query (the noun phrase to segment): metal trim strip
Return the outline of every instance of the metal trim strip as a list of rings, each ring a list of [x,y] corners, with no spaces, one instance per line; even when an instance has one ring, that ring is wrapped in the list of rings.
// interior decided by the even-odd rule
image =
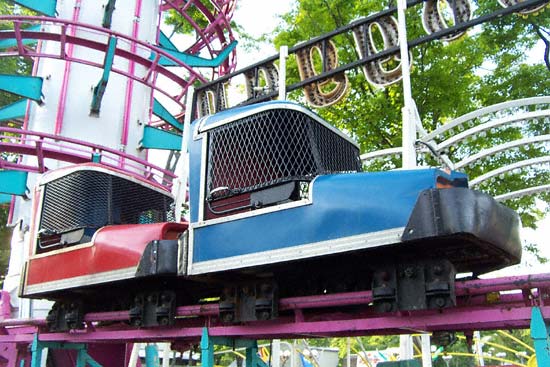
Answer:
[[[358,235],[332,240],[324,241],[286,248],[243,255],[226,258],[193,263],[192,252],[192,247],[190,253],[190,259],[188,269],[188,275],[197,275],[207,273],[227,270],[231,270],[254,266],[277,263],[285,261],[302,259],[313,257],[370,248],[400,242],[404,227],[400,227],[371,233]],[[190,235],[193,236],[193,230]]]
[[[197,133],[202,133],[234,121],[240,119],[265,111],[279,109],[289,109],[304,113],[322,125],[354,145],[355,147],[359,148],[359,145],[351,138],[309,110],[297,104],[286,102],[268,102],[256,107],[247,106],[243,107],[244,111],[236,111],[236,113],[227,118],[215,122],[208,126],[205,126],[209,118],[203,118],[197,128]]]
[[[42,293],[50,291],[55,291],[102,283],[111,282],[135,277],[137,266],[128,268],[117,270],[69,278],[61,280],[46,282],[34,285],[28,285],[25,289],[24,295],[30,295]]]

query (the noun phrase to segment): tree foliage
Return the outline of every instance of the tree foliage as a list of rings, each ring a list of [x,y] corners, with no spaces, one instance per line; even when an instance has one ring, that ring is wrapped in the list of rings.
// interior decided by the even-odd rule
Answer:
[[[499,18],[470,30],[467,35],[452,42],[436,41],[425,43],[412,49],[412,91],[423,125],[427,131],[431,131],[452,119],[485,106],[520,98],[550,95],[550,71],[545,67],[543,51],[538,54],[535,64],[526,56],[539,39],[541,32],[535,32],[550,23],[550,13],[548,9],[526,17],[515,15]],[[338,103],[318,111],[324,118],[352,135],[359,142],[362,153],[401,146],[401,112],[403,98],[401,82],[382,88],[377,88],[368,83],[359,69],[346,72],[350,85],[348,95]],[[291,46],[348,24],[355,19],[384,10],[389,4],[375,1],[313,0],[298,0],[291,11],[281,17],[281,23],[274,33],[273,41],[277,47],[284,45]],[[539,168],[509,176],[482,189],[494,195],[549,182],[550,176],[548,169]],[[459,153],[463,156],[485,147],[493,146],[499,141],[509,141],[528,134],[535,135],[548,134],[548,124],[542,122],[526,128],[532,130],[509,129],[473,142],[466,142]],[[505,203],[519,211],[525,226],[534,227],[543,214],[536,206],[534,195],[511,200]],[[526,158],[548,154],[548,147],[536,149],[525,149],[482,162],[486,171],[518,158]],[[334,39],[341,65],[358,59],[353,38],[346,36],[339,36]],[[409,40],[425,35],[421,22],[421,6],[407,10],[407,31]],[[473,5],[475,17],[495,11],[500,5],[494,0],[476,0]],[[296,63],[290,58],[287,72],[289,85],[299,80]],[[302,100],[301,93],[295,92],[290,95],[291,99]],[[539,194],[538,198],[548,202],[550,194]],[[398,168],[400,158],[396,158],[389,166]],[[381,164],[378,169],[388,168],[387,164]],[[475,166],[469,174],[475,177]]]
[[[2,57],[0,60],[0,74],[30,74],[32,66],[31,60],[19,57]],[[14,8],[15,6],[12,2],[8,2],[4,0],[0,0],[0,14],[7,15],[14,14]],[[20,97],[1,91],[0,92],[0,106],[3,106],[13,102],[20,98]],[[0,31],[9,29],[13,29],[13,24],[5,22],[0,22]],[[29,11],[24,11],[24,15],[31,14]]]

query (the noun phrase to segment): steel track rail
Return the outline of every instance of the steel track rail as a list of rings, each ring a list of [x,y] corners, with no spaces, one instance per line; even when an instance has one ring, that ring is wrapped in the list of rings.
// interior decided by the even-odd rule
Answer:
[[[145,160],[115,149],[79,140],[46,133],[5,127],[0,127],[0,152],[37,156],[37,166],[23,165],[0,159],[0,168],[13,169],[41,173],[47,171],[44,159],[53,159],[73,163],[97,162],[110,167],[124,171],[134,176],[147,179],[153,184],[169,191],[176,176],[173,172],[157,166]],[[123,167],[118,166],[123,161]]]
[[[536,304],[546,317],[550,317],[549,291],[550,287],[550,274],[541,274],[493,279],[457,281],[456,288],[458,305],[450,309],[378,314],[371,309],[372,295],[371,291],[288,298],[280,300],[279,306],[281,315],[277,320],[236,325],[221,324],[218,318],[218,304],[193,305],[178,308],[176,325],[164,328],[136,329],[122,322],[128,319],[128,311],[97,313],[91,313],[84,316],[88,328],[65,333],[47,333],[45,319],[0,321],[0,343],[30,343],[34,334],[39,332],[41,341],[90,342],[174,341],[195,343],[199,340],[204,326],[208,326],[210,336],[258,338],[288,338],[394,334],[417,332],[487,330],[494,329],[529,328],[531,309]]]

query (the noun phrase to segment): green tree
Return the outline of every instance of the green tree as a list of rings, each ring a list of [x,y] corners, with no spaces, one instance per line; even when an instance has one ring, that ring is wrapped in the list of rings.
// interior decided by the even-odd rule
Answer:
[[[430,131],[452,119],[482,107],[513,99],[550,94],[550,71],[545,67],[543,53],[536,64],[527,63],[526,54],[547,30],[542,26],[550,23],[550,10],[525,17],[514,15],[499,18],[469,31],[467,35],[452,42],[434,41],[413,48],[412,90],[424,128]],[[382,88],[374,88],[366,79],[359,69],[346,72],[350,86],[347,96],[338,103],[316,111],[323,117],[349,133],[357,140],[363,152],[401,146],[401,112],[403,97],[401,82]],[[281,22],[272,39],[276,46],[287,45],[291,46],[347,24],[357,18],[369,15],[385,9],[389,4],[375,1],[313,0],[298,0],[290,12],[282,16]],[[518,128],[512,128],[463,145],[460,150],[450,152],[454,159],[466,156],[482,148],[530,134],[548,134],[549,125],[542,122],[529,127],[530,131]],[[527,180],[530,185],[547,183],[550,179],[548,170],[534,167],[527,175],[523,172],[508,176],[504,182],[481,187],[493,195],[526,187]],[[544,214],[535,206],[535,195],[507,201],[507,205],[519,211],[525,226],[534,227]],[[514,159],[548,155],[548,147],[536,149],[521,149],[483,162],[483,169],[487,171]],[[334,38],[341,64],[358,60],[353,38],[342,34]],[[407,9],[407,31],[409,40],[425,35],[421,22],[421,6]],[[494,0],[480,0],[473,3],[474,17],[495,11],[500,5]],[[296,63],[291,57],[288,63],[288,85],[298,81],[299,75]],[[401,166],[399,157],[389,163],[369,165],[368,170]],[[301,92],[292,92],[290,99],[302,100]],[[482,166],[474,167],[468,173],[473,177]],[[548,203],[550,195],[546,193],[537,195]],[[436,160],[427,160],[431,164],[437,164]]]

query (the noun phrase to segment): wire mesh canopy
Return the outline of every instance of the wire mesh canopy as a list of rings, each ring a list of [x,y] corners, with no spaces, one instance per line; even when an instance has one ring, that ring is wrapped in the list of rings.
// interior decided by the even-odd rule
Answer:
[[[58,234],[81,228],[93,228],[97,229],[106,225],[121,224],[137,224],[162,222],[174,220],[173,209],[173,199],[167,195],[130,180],[103,172],[90,170],[91,171],[77,171],[45,184],[45,190],[41,216],[40,231],[44,233]]]
[[[266,187],[290,181],[309,181],[319,175],[340,172],[362,171],[358,148],[346,139],[306,114],[299,111],[288,109],[271,109],[236,120],[211,130],[209,134],[208,155],[207,198],[212,200],[215,192],[216,198],[254,191]]]

